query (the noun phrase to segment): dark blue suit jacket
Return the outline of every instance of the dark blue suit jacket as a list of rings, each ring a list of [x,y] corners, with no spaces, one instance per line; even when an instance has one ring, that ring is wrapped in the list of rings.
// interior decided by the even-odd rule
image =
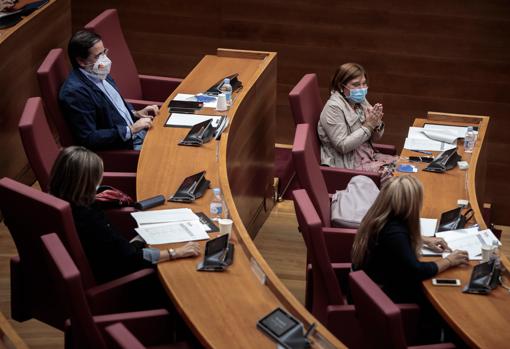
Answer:
[[[121,135],[125,135],[127,123],[126,122],[105,94],[78,69],[73,69],[67,79],[63,84],[60,90],[59,97],[59,103],[65,119],[67,120],[74,137],[79,144],[93,150],[110,149],[132,149],[133,145],[131,140],[124,141]],[[107,81],[119,91],[113,79],[108,74]],[[133,107],[124,101],[130,113]]]

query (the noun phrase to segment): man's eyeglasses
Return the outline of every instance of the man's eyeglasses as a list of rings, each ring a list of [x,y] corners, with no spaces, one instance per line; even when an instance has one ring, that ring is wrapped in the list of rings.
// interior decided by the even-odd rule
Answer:
[[[97,61],[101,55],[107,55],[109,51],[108,48],[105,48],[105,49],[96,55],[94,56],[94,60]]]

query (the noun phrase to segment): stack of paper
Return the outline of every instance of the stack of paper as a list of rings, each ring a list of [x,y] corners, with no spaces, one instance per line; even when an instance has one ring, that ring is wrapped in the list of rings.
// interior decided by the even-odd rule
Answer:
[[[145,225],[135,229],[140,236],[144,239],[146,243],[151,245],[160,244],[184,242],[191,241],[208,239],[209,237],[202,225],[199,221],[188,221],[186,222],[182,222],[159,224],[155,224]]]
[[[452,149],[456,147],[455,141],[458,137],[454,132],[447,130],[431,130],[418,127],[410,127],[404,146],[405,149],[414,150],[442,151]]]
[[[456,135],[457,138],[464,138],[467,131],[467,126],[453,126],[449,125],[429,124],[425,124],[423,128],[426,130],[447,131]]]
[[[208,239],[209,237],[207,233],[206,228],[200,221],[199,217],[193,213],[192,209],[186,208],[180,209],[173,209],[135,212],[131,213],[139,227],[135,229],[147,244],[158,244],[182,242],[188,241]]]
[[[165,125],[167,126],[180,127],[192,127],[197,124],[203,122],[207,120],[212,119],[212,126],[217,127],[220,123],[223,117],[222,116],[208,115],[197,114],[179,113],[171,113]]]
[[[431,130],[423,129],[423,133],[429,138],[433,140],[452,144],[458,138],[457,134],[447,130]]]
[[[435,235],[437,223],[437,219],[425,218],[420,218],[420,226],[421,234],[422,236],[431,237]]]
[[[470,231],[468,229],[437,233],[436,236],[441,237],[446,241],[452,250],[467,250],[470,260],[481,260],[482,246],[485,245],[492,246],[496,241],[498,245],[501,245],[500,241],[496,238],[490,229],[488,229],[481,231]]]
[[[457,250],[464,250],[468,252],[469,258],[471,260],[482,260],[481,251],[483,245],[487,245],[492,246],[496,241],[498,245],[501,245],[500,241],[496,238],[490,229],[479,231],[477,227],[472,228],[462,229],[436,233],[436,237],[440,237],[445,240],[452,251]],[[430,250],[423,246],[421,255],[426,256],[441,255],[445,256],[449,253],[437,253]]]

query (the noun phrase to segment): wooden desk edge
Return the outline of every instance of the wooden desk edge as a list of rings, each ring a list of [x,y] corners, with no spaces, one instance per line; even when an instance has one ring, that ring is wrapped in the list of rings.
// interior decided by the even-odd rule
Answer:
[[[50,0],[49,2],[45,4],[35,11],[29,15],[25,17],[24,17],[17,23],[14,26],[6,28],[0,30],[0,44],[1,44],[12,35],[21,27],[25,25],[29,22],[33,20],[33,18],[37,16],[40,12],[44,11],[51,6],[58,0]]]
[[[254,259],[265,275],[267,285],[283,305],[287,308],[308,327],[313,323],[317,324],[317,331],[322,340],[322,345],[325,345],[324,340],[328,342],[331,347],[338,348],[344,348],[346,347],[317,320],[308,311],[295,297],[280,280],[267,263],[256,247],[252,240],[241,219],[234,202],[228,179],[227,166],[227,149],[229,138],[229,134],[227,131],[222,137],[220,143],[220,151],[219,176],[223,194],[232,219],[238,235],[238,240],[244,252],[248,255],[249,259]],[[264,72],[268,65],[272,63],[277,54],[274,52],[266,52],[224,49],[218,49],[218,56],[240,57],[265,60],[251,82],[247,86],[254,86],[253,82],[257,81],[260,75]],[[239,98],[249,93],[250,89],[243,89],[240,93]],[[233,107],[235,113],[239,104]]]
[[[479,224],[481,229],[486,229],[487,227],[483,218],[477,196],[475,183],[479,157],[483,147],[488,126],[489,120],[489,116],[475,116],[459,114],[449,114],[434,112],[429,112],[425,121],[434,121],[443,124],[463,126],[470,125],[478,125],[478,136],[477,143],[471,155],[470,166],[468,170],[468,198],[471,206],[474,212],[475,221]]]
[[[467,186],[468,198],[474,213],[475,222],[479,224],[481,229],[486,229],[487,227],[482,215],[476,189],[477,172],[479,168],[479,162],[481,154],[484,149],[484,145],[490,119],[490,116],[485,116],[428,112],[427,119],[423,119],[425,122],[432,121],[442,124],[457,125],[461,126],[472,125],[478,126],[478,135],[477,142],[470,158],[470,166],[467,175]],[[450,320],[451,316],[447,310],[440,305],[427,287],[424,288],[428,298],[443,318]],[[464,330],[459,323],[447,320],[457,333],[462,333],[465,340],[471,345],[477,344]],[[501,260],[508,273],[510,265],[508,258],[501,253]],[[475,266],[475,261],[470,263]]]

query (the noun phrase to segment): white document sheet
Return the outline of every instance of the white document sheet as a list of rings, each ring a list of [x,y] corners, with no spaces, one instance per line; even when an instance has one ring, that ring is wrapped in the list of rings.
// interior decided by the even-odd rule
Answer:
[[[198,221],[188,221],[186,222],[170,223],[145,225],[135,229],[140,236],[144,239],[146,243],[152,245],[183,242],[208,239],[209,237],[202,224]]]
[[[455,133],[448,130],[431,130],[423,129],[423,133],[430,139],[442,142],[453,144],[456,140],[458,137]]]
[[[448,231],[445,231],[436,233],[436,237],[440,237],[446,240],[450,240],[458,238],[464,237],[471,234],[475,234],[479,231],[477,227],[472,227],[470,228],[460,229]]]
[[[475,233],[467,233],[463,235],[456,234],[451,237],[447,235],[443,237],[446,241],[452,250],[465,250],[468,252],[470,260],[481,260],[481,249],[483,245],[492,245],[495,240],[500,246],[501,244],[499,241],[494,235],[490,229],[486,229]]]
[[[427,218],[420,218],[420,223],[421,235],[423,236],[430,237],[435,235],[437,223],[437,219]]]
[[[424,134],[424,129],[419,127],[410,127],[408,133],[404,146],[405,149],[414,150],[442,151],[455,148],[457,144],[452,144],[431,139]]]
[[[212,124],[215,128],[220,122],[221,116],[207,115],[192,114],[180,113],[171,113],[170,116],[166,122],[166,126],[185,127],[192,127],[197,124],[209,119],[213,119]]]
[[[435,233],[435,236],[443,238],[446,241],[450,240],[467,236],[467,234],[476,234],[478,231],[478,226],[473,228],[469,228],[450,231],[441,232]],[[434,233],[430,234],[430,230],[431,231],[435,232],[437,223],[437,219],[420,218],[421,234],[423,236],[434,236]],[[441,252],[435,252],[431,250],[426,247],[422,247],[421,252],[423,256],[441,256],[444,254]],[[445,256],[449,254],[446,252]]]
[[[199,221],[199,217],[195,215],[191,209],[187,208],[181,208],[177,209],[172,209],[160,210],[146,211],[132,212],[131,214],[139,226],[146,224],[165,223],[173,222],[192,221]]]
[[[464,138],[467,131],[467,127],[461,126],[442,125],[436,124],[427,124],[422,127],[426,130],[438,130],[443,131],[441,130],[446,130],[455,134],[457,138]]]
[[[174,98],[174,100],[187,101],[195,101],[197,100],[194,94],[187,94],[179,93]],[[207,96],[214,98],[214,101],[209,102],[205,102],[203,105],[203,107],[208,108],[216,108],[217,104],[217,97],[211,96]]]

